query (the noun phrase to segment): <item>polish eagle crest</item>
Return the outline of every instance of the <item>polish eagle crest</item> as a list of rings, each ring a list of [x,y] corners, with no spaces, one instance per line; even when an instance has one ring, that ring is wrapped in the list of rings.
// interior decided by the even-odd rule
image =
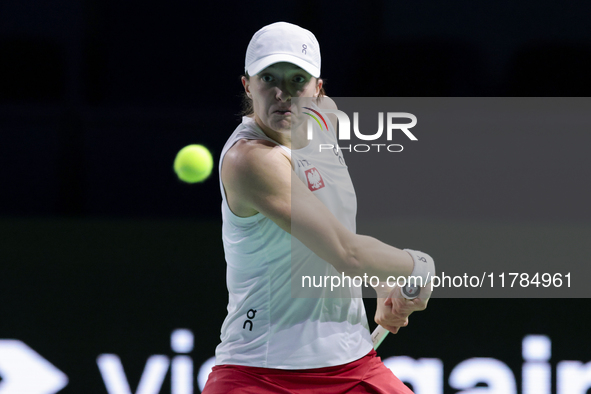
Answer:
[[[306,171],[306,175],[308,183],[308,186],[311,191],[317,190],[325,186],[322,178],[320,174],[316,168],[312,168],[312,169]]]

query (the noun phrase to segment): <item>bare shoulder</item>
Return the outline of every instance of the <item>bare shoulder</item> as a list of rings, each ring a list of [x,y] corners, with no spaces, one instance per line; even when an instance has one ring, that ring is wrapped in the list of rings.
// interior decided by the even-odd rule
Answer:
[[[331,97],[328,96],[324,96],[317,100],[317,104],[319,108],[324,109],[338,109],[338,108],[335,102]]]
[[[224,156],[221,172],[222,180],[228,204],[231,210],[237,215],[243,217],[251,216],[259,212],[271,218],[281,214],[289,202],[292,169],[290,160],[285,152],[278,146],[270,142],[262,140],[239,140]]]
[[[236,178],[242,179],[245,177],[249,179],[267,173],[272,166],[286,166],[291,169],[290,160],[279,146],[268,141],[262,140],[240,140],[226,152],[222,166],[222,171],[227,174],[228,180]]]

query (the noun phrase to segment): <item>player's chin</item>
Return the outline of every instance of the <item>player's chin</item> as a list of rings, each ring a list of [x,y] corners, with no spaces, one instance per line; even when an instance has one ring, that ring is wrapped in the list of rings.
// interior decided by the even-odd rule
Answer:
[[[287,132],[291,131],[291,128],[292,124],[291,119],[283,118],[281,119],[274,119],[272,122],[272,129],[279,132]]]

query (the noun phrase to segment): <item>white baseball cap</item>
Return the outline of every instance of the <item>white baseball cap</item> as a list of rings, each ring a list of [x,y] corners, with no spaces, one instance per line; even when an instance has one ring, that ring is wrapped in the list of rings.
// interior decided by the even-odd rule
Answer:
[[[296,25],[284,22],[278,22],[266,26],[255,33],[250,42],[247,49],[245,61],[245,70],[250,76],[255,75],[270,65],[280,62],[288,62],[296,65],[300,67],[317,79],[320,75],[320,70],[321,60],[319,44],[315,37],[311,32]]]

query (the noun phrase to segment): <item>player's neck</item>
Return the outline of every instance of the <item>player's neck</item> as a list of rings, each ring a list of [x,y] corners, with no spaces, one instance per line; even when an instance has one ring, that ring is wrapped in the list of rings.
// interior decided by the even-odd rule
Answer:
[[[304,137],[306,136],[304,127],[299,127],[298,130],[293,131],[290,129],[277,131],[270,128],[263,124],[263,123],[255,114],[255,120],[260,129],[264,132],[266,136],[272,139],[276,142],[290,149],[300,149],[308,145],[309,141]]]

